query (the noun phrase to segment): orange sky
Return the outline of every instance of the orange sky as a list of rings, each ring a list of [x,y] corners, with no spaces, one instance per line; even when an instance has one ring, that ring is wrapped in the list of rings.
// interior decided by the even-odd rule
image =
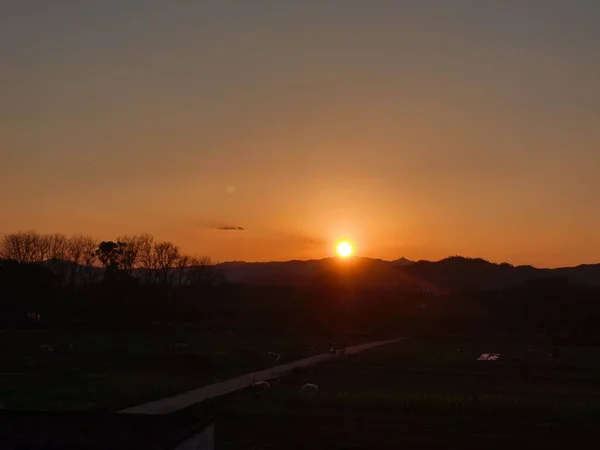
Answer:
[[[183,250],[220,261],[318,258],[332,254],[334,241],[342,236],[354,240],[361,255],[385,258],[436,259],[455,254],[548,267],[598,262],[600,251],[600,185],[600,57],[599,4],[588,1],[526,1],[486,2],[430,0],[421,2],[357,1],[306,2],[242,1],[167,3],[135,0],[54,7],[40,0],[11,6],[0,19],[0,232],[34,229],[40,232],[86,233],[102,239],[145,232],[177,243]],[[222,231],[224,226],[241,226],[247,231]]]

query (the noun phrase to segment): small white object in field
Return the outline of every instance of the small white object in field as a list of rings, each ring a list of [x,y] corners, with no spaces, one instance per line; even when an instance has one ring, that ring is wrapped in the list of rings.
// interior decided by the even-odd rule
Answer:
[[[174,349],[187,349],[189,344],[180,342],[181,343],[177,343],[171,344],[171,346],[170,347]]]
[[[39,313],[33,312],[28,312],[27,315],[29,319],[33,321],[38,322],[41,320],[41,316]]]
[[[261,381],[253,383],[252,387],[260,393],[261,396],[265,391],[266,391],[270,389],[270,384],[266,381]]]
[[[499,353],[483,353],[478,359],[478,361],[495,361],[499,359],[500,355]]]
[[[275,362],[279,361],[280,357],[281,359],[281,354],[273,352],[268,352],[269,355],[277,357],[275,358]]]
[[[315,384],[309,383],[307,383],[303,385],[301,389],[301,392],[306,392],[317,393],[319,390],[318,386]]]

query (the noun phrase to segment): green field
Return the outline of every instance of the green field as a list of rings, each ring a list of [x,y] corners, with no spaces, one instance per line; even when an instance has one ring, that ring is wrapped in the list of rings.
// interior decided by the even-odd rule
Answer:
[[[123,330],[91,329],[63,330],[22,330],[0,331],[0,404],[7,409],[72,410],[113,411],[195,388],[221,380],[274,365],[274,356],[267,354],[271,351],[283,354],[279,362],[291,361],[311,354],[325,352],[329,344],[328,339],[311,336],[263,334],[255,331],[246,333],[226,331],[204,330],[194,326],[177,325]],[[185,343],[188,348],[170,348],[174,343]],[[55,347],[54,351],[47,350],[49,345]]]
[[[558,348],[558,356],[549,356],[557,350],[551,346],[514,344],[496,345],[463,341],[459,342],[407,340],[403,342],[298,372],[282,379],[263,395],[248,391],[191,409],[186,414],[217,414],[217,443],[219,448],[242,448],[247,445],[262,448],[297,448],[299,441],[290,442],[289,436],[296,436],[312,448],[336,447],[367,448],[377,443],[378,448],[421,442],[424,437],[452,435],[466,446],[491,445],[487,437],[494,436],[495,443],[536,441],[540,435],[559,443],[576,433],[595,432],[600,415],[600,349],[576,347]],[[477,362],[479,354],[491,351],[501,353],[499,361]],[[304,383],[314,383],[320,387],[317,395],[301,394],[300,389]]]
[[[576,434],[595,433],[600,416],[600,349],[591,347],[554,347],[540,343],[532,344],[481,342],[457,338],[439,339],[410,338],[402,342],[299,371],[282,378],[262,395],[249,389],[191,407],[176,414],[202,418],[215,416],[217,448],[372,448],[396,448],[400,445],[423,445],[449,439],[467,449],[483,445],[493,448],[515,444],[534,445],[542,435],[556,444]],[[1,331],[0,403],[7,409],[114,411],[195,388],[217,381],[274,365],[270,351],[282,352],[281,363],[327,350],[330,338],[309,335],[201,330],[193,326],[162,326],[123,331],[102,329]],[[319,385],[318,395],[307,395],[299,391],[305,382]],[[476,361],[483,352],[501,353],[498,361]],[[45,343],[57,346],[53,353],[42,347]],[[186,343],[187,348],[170,348],[173,343]],[[363,335],[348,344],[367,340]]]

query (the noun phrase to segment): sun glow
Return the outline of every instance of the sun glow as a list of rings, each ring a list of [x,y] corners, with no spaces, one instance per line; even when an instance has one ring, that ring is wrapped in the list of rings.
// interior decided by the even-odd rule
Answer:
[[[354,253],[354,247],[352,243],[350,241],[346,240],[342,240],[337,242],[336,247],[336,252],[339,257],[343,258],[347,258],[353,255]]]

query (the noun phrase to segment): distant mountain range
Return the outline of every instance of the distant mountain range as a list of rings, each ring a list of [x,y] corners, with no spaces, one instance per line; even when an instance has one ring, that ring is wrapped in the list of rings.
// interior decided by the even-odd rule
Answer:
[[[552,269],[540,269],[530,266],[514,266],[507,263],[497,264],[478,258],[450,257],[437,262],[425,261],[414,262],[403,258],[393,261],[360,257],[340,261],[337,257],[318,260],[277,262],[231,262],[219,264],[215,266],[228,281],[260,285],[288,285],[299,286],[308,285],[328,276],[350,276],[353,282],[368,287],[394,288],[399,287],[430,291],[439,293],[458,290],[484,288],[503,288],[519,284],[535,279],[552,277],[565,279],[572,283],[600,287],[600,264]]]
[[[514,266],[507,263],[498,264],[489,262],[479,258],[466,258],[457,256],[444,259],[436,262],[422,261],[406,266],[405,270],[414,276],[451,290],[477,288],[502,288],[524,283],[531,280],[550,277],[561,278],[574,284],[600,287],[600,264],[588,265],[551,269],[541,269],[530,266]]]
[[[422,289],[434,289],[432,285],[425,280],[421,280],[400,269],[414,263],[403,258],[395,261],[386,261],[379,259],[357,257],[347,260],[341,260],[337,258],[331,258],[303,261],[295,260],[284,262],[258,262],[254,263],[236,262],[219,263],[216,267],[226,280],[233,282],[259,285],[298,286],[305,286],[323,281],[348,280],[365,287],[383,287],[392,288],[401,286]]]
[[[547,278],[559,278],[574,284],[600,288],[600,264],[585,265],[552,269],[542,269],[531,266],[516,266],[506,263],[497,264],[478,258],[469,258],[454,256],[438,261],[411,261],[405,258],[390,261],[364,257],[356,257],[346,260],[335,258],[302,261],[296,260],[281,262],[245,262],[239,261],[220,263],[212,267],[228,282],[267,286],[309,286],[321,283],[351,283],[365,287],[376,288],[418,290],[437,293],[445,293],[459,290],[504,288],[521,284],[533,280]],[[64,273],[70,273],[71,262],[50,260],[43,263],[52,269]],[[104,270],[94,266],[91,274],[93,279],[100,279]]]

